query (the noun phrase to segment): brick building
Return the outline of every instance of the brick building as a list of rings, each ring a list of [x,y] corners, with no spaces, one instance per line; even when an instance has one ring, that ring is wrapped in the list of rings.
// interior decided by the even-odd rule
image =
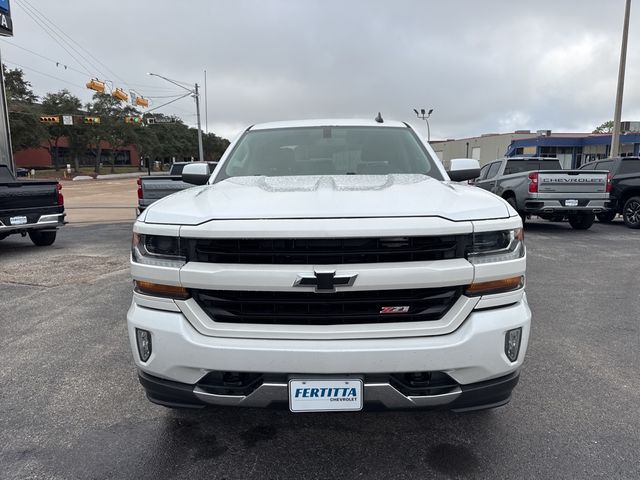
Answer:
[[[57,147],[50,147],[48,142],[43,142],[41,147],[22,150],[15,152],[14,157],[16,167],[31,168],[46,168],[53,167],[54,157],[56,148],[58,149],[59,166],[63,166],[69,164],[74,165],[74,159],[69,151],[67,138],[63,137],[59,139]],[[117,150],[115,165],[125,165],[138,166],[140,162],[140,157],[135,146],[126,146]],[[89,149],[77,158],[81,166],[91,166],[95,165],[95,152]],[[101,162],[105,165],[110,165],[111,160],[110,156],[111,152],[111,146],[106,142],[102,142]]]

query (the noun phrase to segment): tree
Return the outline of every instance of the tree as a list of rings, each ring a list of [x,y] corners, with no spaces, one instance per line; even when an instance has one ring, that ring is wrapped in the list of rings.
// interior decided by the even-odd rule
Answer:
[[[146,158],[145,162],[151,162],[157,155],[159,151],[158,149],[159,141],[154,126],[144,125],[137,129],[135,143],[141,161],[138,166],[139,171],[142,169],[142,160]]]
[[[219,137],[212,133],[208,133],[203,135],[203,147],[205,154],[205,161],[218,161],[229,145],[230,144],[229,140]]]
[[[119,152],[124,146],[136,144],[138,131],[141,127],[141,125],[126,123],[124,118],[131,117],[136,117],[140,115],[136,109],[128,105],[126,105],[119,110],[118,115],[109,122],[109,127],[107,131],[107,140],[110,145],[111,174],[115,172],[115,163]]]
[[[612,133],[613,131],[614,123],[611,119],[611,121],[607,121],[603,123],[595,129],[592,133]]]
[[[37,97],[33,92],[30,83],[24,79],[24,74],[22,70],[18,69],[8,70],[3,63],[2,67],[4,72],[7,102],[9,111],[9,118],[13,151],[14,153],[19,150],[39,147],[42,141],[46,139],[46,130],[39,121],[40,109],[36,103]]]
[[[68,90],[64,89],[56,93],[48,93],[44,98],[42,104],[42,108],[45,113],[51,115],[78,115],[82,105],[80,99],[72,95]],[[62,137],[67,137],[70,144],[74,142],[74,138],[76,134],[76,125],[66,125],[60,123],[47,126],[48,136],[49,150],[53,160],[55,171],[59,170],[59,142]],[[81,119],[76,117],[79,124]]]
[[[153,136],[154,140],[154,144],[152,148],[147,149],[147,152],[152,149],[153,156],[162,158],[164,160],[175,158],[179,160],[186,160],[198,157],[198,150],[197,129],[188,127],[181,121],[176,119],[174,123],[165,124],[161,123],[145,127],[145,130]],[[213,133],[203,134],[203,148],[205,156],[204,160],[209,161],[214,161],[219,159],[229,145],[229,141],[217,136]],[[146,115],[146,120],[150,117],[166,119],[162,114]]]
[[[90,116],[96,116],[100,118],[100,122],[96,124],[88,125],[87,130],[88,146],[95,156],[94,173],[100,174],[100,166],[102,159],[103,142],[107,142],[116,116],[120,114],[120,101],[107,94],[96,92],[93,96],[93,102],[87,104],[87,110]]]

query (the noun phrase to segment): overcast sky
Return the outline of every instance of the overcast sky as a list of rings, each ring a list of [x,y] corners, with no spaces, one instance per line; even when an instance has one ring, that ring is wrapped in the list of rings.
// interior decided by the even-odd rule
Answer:
[[[38,95],[66,88],[86,102],[92,95],[84,86],[90,74],[151,98],[177,94],[179,89],[145,72],[154,72],[186,82],[203,84],[203,69],[208,74],[208,129],[230,139],[246,125],[271,120],[322,117],[373,117],[380,110],[385,118],[415,122],[414,107],[434,108],[431,119],[432,139],[454,138],[521,129],[565,131],[589,131],[613,116],[624,7],[624,0],[548,0],[524,1],[350,0],[244,0],[222,1],[112,0],[104,3],[79,0],[11,0],[14,38],[0,40],[3,58],[11,69],[20,64]],[[640,120],[640,6],[632,6],[623,120]],[[32,19],[37,11],[89,51],[101,64],[82,51],[85,60],[67,46],[68,53]],[[180,115],[187,124],[195,125],[194,100],[186,98],[159,111]],[[13,46],[18,45],[48,58],[43,58]],[[155,107],[169,99],[153,98]],[[76,70],[55,65],[55,60]]]

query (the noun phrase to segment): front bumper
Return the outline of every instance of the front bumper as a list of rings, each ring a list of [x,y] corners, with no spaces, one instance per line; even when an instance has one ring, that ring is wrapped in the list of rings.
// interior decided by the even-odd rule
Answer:
[[[441,407],[456,409],[492,406],[507,402],[526,352],[529,334],[531,314],[524,295],[518,301],[510,305],[473,311],[458,329],[446,335],[410,337],[319,340],[215,337],[203,335],[193,327],[181,312],[162,311],[144,307],[133,302],[127,316],[130,339],[135,361],[141,372],[141,380],[151,400],[171,406],[234,405],[243,406],[267,406],[287,401],[286,379],[288,375],[356,375],[365,377],[365,403],[375,403],[390,408],[410,408]],[[389,374],[398,372],[444,372],[457,384],[448,391],[418,398],[402,394],[386,382],[367,382],[372,375]],[[197,383],[211,371],[226,372],[257,372],[285,379],[264,382],[261,387],[250,395],[213,395],[198,390]],[[513,328],[522,328],[522,342],[517,360],[511,363],[504,353],[505,333]],[[153,349],[149,360],[143,363],[138,356],[135,331],[136,327],[151,332]],[[502,387],[491,387],[486,395],[480,393],[485,382],[498,383]],[[502,383],[495,380],[507,377],[511,379]],[[477,390],[479,397],[467,393]]]
[[[364,399],[366,407],[380,407],[389,409],[444,408],[459,412],[498,407],[509,402],[512,392],[519,380],[519,370],[502,377],[472,384],[457,386],[448,392],[432,395],[405,395],[391,384],[364,381]],[[288,399],[288,383],[284,381],[264,382],[248,395],[229,395],[210,393],[197,386],[161,379],[139,371],[139,381],[144,388],[148,399],[154,403],[173,408],[201,408],[212,405],[252,407],[286,407]]]

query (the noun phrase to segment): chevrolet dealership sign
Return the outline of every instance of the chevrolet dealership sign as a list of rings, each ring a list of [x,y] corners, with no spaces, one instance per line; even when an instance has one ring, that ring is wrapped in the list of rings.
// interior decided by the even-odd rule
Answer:
[[[13,27],[10,13],[10,9],[9,0],[0,0],[0,36],[13,36]]]

